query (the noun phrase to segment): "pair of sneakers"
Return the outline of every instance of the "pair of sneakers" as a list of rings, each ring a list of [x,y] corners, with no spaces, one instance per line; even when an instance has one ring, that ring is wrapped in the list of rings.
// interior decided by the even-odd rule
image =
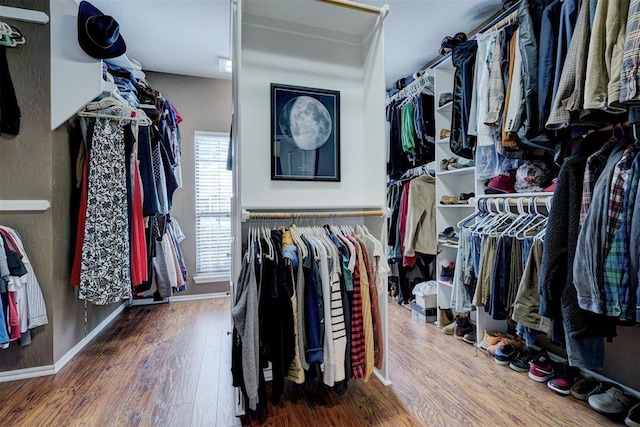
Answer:
[[[567,362],[563,363],[554,362],[545,350],[537,350],[531,347],[527,347],[523,352],[518,360],[514,361],[511,367],[515,370],[522,372],[528,371],[529,378],[537,382],[544,383],[552,390],[562,395],[569,395],[573,386],[580,378],[580,372],[578,368],[570,366]],[[525,369],[528,362],[528,370]]]

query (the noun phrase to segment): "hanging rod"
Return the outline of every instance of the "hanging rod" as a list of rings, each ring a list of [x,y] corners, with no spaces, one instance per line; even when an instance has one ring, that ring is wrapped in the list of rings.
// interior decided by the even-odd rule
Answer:
[[[37,11],[28,9],[5,6],[0,6],[0,18],[10,19],[33,23],[45,24],[49,22],[49,18],[47,14],[41,11]]]
[[[340,218],[365,217],[382,217],[386,216],[386,212],[382,210],[343,211],[309,212],[250,212],[246,210],[243,210],[242,217],[243,222],[247,220],[258,219],[305,219]]]
[[[383,19],[388,14],[389,10],[388,5],[385,5],[381,8],[348,0],[315,0],[319,2],[342,7],[354,10],[383,16]]]

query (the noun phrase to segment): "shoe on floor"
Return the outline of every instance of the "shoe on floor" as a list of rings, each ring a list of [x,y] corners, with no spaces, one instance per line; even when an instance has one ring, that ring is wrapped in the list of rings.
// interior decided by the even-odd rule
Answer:
[[[449,335],[454,335],[455,328],[456,324],[455,321],[445,326],[441,329],[444,334]]]
[[[494,355],[497,350],[503,347],[508,344],[512,345],[521,350],[525,347],[524,343],[520,337],[511,338],[507,336],[501,338],[496,344],[489,347],[488,350],[490,354]]]
[[[465,334],[470,333],[474,331],[474,325],[471,323],[468,312],[464,312],[459,314],[456,319],[455,323],[454,334],[454,338],[462,340]]]
[[[531,379],[538,382],[545,382],[549,380],[554,377],[555,373],[554,363],[549,357],[547,352],[543,351],[538,354],[530,363],[529,373],[528,374]]]
[[[571,387],[570,394],[575,398],[579,400],[586,401],[589,394],[599,389],[602,383],[597,379],[593,377],[588,377],[579,380]]]
[[[480,344],[480,348],[485,349],[483,350],[488,350],[490,346],[496,345],[503,338],[507,338],[507,336],[500,332],[487,332],[485,329],[483,338]]]
[[[451,308],[441,309],[443,308],[438,307],[437,312],[437,319],[435,323],[437,327],[442,328],[454,322],[455,318],[453,312]]]
[[[547,383],[547,386],[558,393],[564,395],[571,395],[571,389],[575,383],[580,379],[580,372],[578,368],[571,366],[566,362],[557,367],[556,376]]]
[[[627,413],[633,404],[633,400],[628,396],[618,387],[614,386],[602,393],[592,394],[587,399],[589,406],[597,412],[610,417],[616,417]]]
[[[636,404],[633,408],[630,409],[627,416],[625,420],[625,425],[628,427],[640,427],[640,404]]]
[[[520,372],[528,372],[530,368],[530,362],[539,354],[539,350],[537,350],[532,347],[526,347],[519,355],[515,360],[511,361],[509,365],[511,369]]]
[[[474,329],[472,332],[465,334],[462,338],[463,341],[470,344],[475,345],[477,336],[476,335],[475,326]]]
[[[510,344],[506,344],[501,348],[496,350],[494,358],[496,364],[503,366],[507,366],[508,365],[517,358],[519,354],[519,350],[514,346]]]

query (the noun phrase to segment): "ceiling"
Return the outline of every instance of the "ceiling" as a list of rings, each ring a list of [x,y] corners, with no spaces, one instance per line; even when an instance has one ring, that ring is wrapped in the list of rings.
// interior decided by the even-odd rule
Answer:
[[[91,0],[105,14],[112,15],[119,22],[122,34],[127,44],[127,55],[141,62],[144,70],[216,78],[230,78],[229,74],[219,71],[218,58],[230,56],[230,0]],[[363,3],[379,6],[386,4],[390,5],[390,12],[385,22],[386,60],[386,83],[388,88],[398,79],[409,75],[436,57],[442,38],[460,31],[467,32],[477,27],[499,10],[501,0],[362,0]],[[297,0],[260,0],[264,7],[271,2],[289,2],[294,11]]]

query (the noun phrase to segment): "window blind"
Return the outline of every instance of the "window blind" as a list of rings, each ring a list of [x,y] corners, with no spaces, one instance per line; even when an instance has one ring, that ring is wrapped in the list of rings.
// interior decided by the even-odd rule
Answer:
[[[204,132],[195,132],[196,196],[196,265],[197,275],[206,276],[226,277],[230,276],[231,262],[231,225],[230,202],[232,195],[232,173],[226,169],[229,138],[228,134]]]

